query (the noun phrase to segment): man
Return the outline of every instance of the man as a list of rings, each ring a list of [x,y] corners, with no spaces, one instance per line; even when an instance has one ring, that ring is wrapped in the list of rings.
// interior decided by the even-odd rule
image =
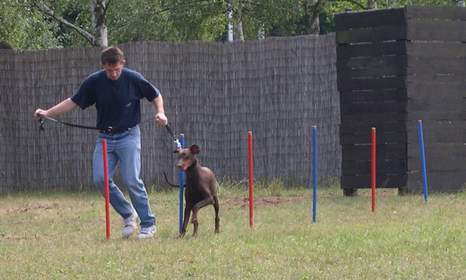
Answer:
[[[54,117],[70,111],[78,106],[83,109],[95,104],[97,111],[97,126],[100,130],[97,139],[93,157],[93,181],[103,194],[104,180],[101,139],[106,139],[108,144],[108,162],[110,202],[113,207],[121,216],[124,224],[122,232],[123,238],[129,238],[137,228],[136,221],[139,216],[141,229],[137,239],[143,239],[152,237],[156,231],[155,215],[151,211],[146,190],[143,182],[140,178],[140,169],[141,165],[140,158],[140,133],[139,124],[141,120],[140,105],[140,99],[145,98],[153,104],[155,109],[155,122],[161,126],[166,126],[168,121],[164,112],[163,99],[158,89],[137,72],[124,67],[125,61],[123,52],[118,47],[109,47],[102,51],[101,58],[102,70],[95,72],[85,79],[75,95],[46,110],[40,109],[35,110],[35,117],[45,116]],[[127,187],[131,202],[127,201],[123,194],[112,179],[115,169],[119,162],[122,180]]]

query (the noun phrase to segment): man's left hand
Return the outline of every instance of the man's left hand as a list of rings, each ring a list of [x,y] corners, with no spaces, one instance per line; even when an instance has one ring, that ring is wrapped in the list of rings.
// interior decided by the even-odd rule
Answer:
[[[162,127],[166,126],[168,124],[168,120],[165,114],[161,112],[160,112],[155,115],[155,120],[158,125]]]

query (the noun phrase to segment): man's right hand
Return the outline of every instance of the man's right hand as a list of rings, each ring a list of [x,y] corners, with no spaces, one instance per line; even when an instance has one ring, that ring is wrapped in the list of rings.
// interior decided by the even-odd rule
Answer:
[[[34,117],[37,119],[41,117],[42,116],[48,116],[48,111],[46,110],[40,109],[40,108],[36,110],[34,114]]]
[[[52,107],[47,110],[44,110],[39,108],[35,111],[34,116],[36,118],[40,118],[40,116],[49,117],[55,117],[60,115],[73,109],[77,106],[71,99],[72,98],[67,98],[58,104]]]

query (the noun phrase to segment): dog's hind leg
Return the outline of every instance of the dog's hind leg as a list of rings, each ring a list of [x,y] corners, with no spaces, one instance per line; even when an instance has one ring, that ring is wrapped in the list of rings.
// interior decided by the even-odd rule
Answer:
[[[220,222],[219,213],[219,204],[217,196],[215,196],[213,197],[214,201],[213,205],[215,212],[215,233],[219,233]]]

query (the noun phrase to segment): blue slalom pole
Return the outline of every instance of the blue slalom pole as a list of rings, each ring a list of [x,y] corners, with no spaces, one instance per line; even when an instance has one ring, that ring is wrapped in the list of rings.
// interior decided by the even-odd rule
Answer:
[[[428,190],[427,173],[426,169],[425,152],[423,129],[422,120],[418,120],[418,134],[420,150],[420,158],[422,166],[423,187],[423,188],[424,199],[426,203],[428,199]]]
[[[181,233],[182,228],[183,224],[183,215],[184,217],[183,208],[183,204],[184,198],[183,200],[184,192],[184,171],[180,169],[179,172],[179,220],[179,232]],[[179,143],[180,141],[181,148],[184,148],[185,144],[185,141],[184,134],[180,134]]]
[[[318,176],[317,172],[318,168],[317,157],[317,127],[313,125],[312,130],[312,184],[313,188],[312,201],[312,223],[316,223],[317,201],[317,188]]]

